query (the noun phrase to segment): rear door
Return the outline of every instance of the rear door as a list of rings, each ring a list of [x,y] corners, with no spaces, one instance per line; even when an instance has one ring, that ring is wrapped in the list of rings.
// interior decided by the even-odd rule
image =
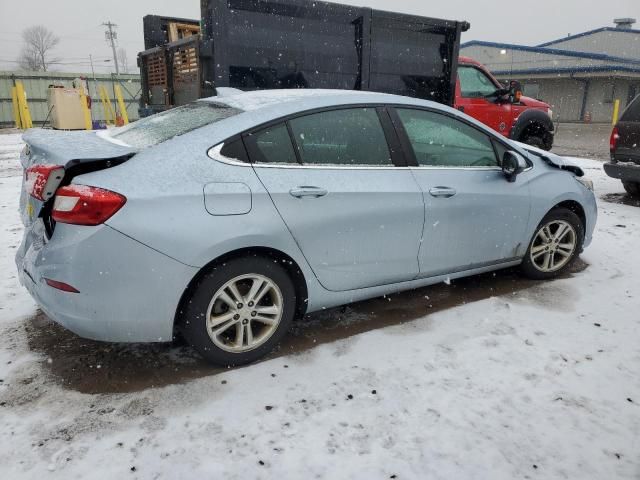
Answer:
[[[256,173],[270,194],[275,205],[321,284],[329,290],[340,291],[369,287],[414,279],[418,274],[418,252],[424,217],[424,206],[421,192],[409,169],[396,167],[399,149],[385,112],[373,107],[353,107],[309,113],[243,136]],[[382,119],[388,127],[383,129]]]
[[[507,148],[495,142],[486,133],[458,119],[433,111],[398,107],[392,115],[403,139],[403,143],[415,166],[411,169],[424,195],[425,207],[425,226],[419,255],[421,276],[432,276],[486,266],[521,256],[527,247],[525,238],[531,203],[526,173],[518,176],[515,182],[507,182],[498,160]]]

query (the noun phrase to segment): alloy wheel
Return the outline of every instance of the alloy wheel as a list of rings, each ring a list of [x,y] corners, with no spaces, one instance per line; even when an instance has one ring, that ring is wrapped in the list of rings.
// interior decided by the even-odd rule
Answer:
[[[577,235],[574,227],[569,223],[563,220],[553,220],[540,228],[533,241],[530,251],[530,258],[532,263],[539,271],[547,273],[555,272],[563,268],[572,258],[577,246]]]
[[[241,353],[250,351],[265,343],[275,332],[282,318],[283,308],[283,298],[280,289],[271,279],[259,274],[246,274],[234,278],[225,283],[213,296],[206,313],[207,331],[214,344],[223,350],[233,353]]]

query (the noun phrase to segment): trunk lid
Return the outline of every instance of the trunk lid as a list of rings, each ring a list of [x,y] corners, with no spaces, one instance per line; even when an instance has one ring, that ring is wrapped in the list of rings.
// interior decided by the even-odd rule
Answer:
[[[23,223],[27,228],[41,217],[48,204],[52,201],[53,197],[43,200],[38,199],[30,195],[33,184],[33,176],[29,176],[28,169],[38,166],[58,165],[64,168],[63,176],[52,179],[47,185],[47,189],[55,189],[63,183],[68,183],[72,177],[80,174],[111,167],[124,162],[133,156],[137,152],[134,148],[111,140],[105,135],[100,135],[95,132],[83,131],[59,131],[35,129],[26,132],[22,137],[27,146],[19,158],[24,170],[20,202],[20,210]]]

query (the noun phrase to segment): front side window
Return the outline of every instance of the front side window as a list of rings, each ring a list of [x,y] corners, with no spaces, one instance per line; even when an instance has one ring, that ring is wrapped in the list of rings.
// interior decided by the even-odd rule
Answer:
[[[397,109],[398,113],[414,151],[419,166],[448,167],[497,167],[499,164],[489,136],[478,130],[454,118],[430,111],[411,109]]]
[[[375,166],[392,165],[391,157],[382,126],[374,108],[355,108],[329,111],[312,114],[290,120],[290,125],[295,142],[300,154],[301,161],[305,165],[368,165]]]
[[[489,96],[495,93],[498,88],[488,76],[479,69],[468,66],[460,66],[458,70],[458,75],[460,83],[461,93],[462,97],[472,98],[485,97]]]

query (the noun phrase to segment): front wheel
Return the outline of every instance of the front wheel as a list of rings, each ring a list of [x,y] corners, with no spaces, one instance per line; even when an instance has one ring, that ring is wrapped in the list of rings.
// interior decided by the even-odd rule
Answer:
[[[528,277],[534,279],[549,279],[562,274],[567,270],[581,251],[584,238],[584,225],[580,218],[572,211],[564,208],[557,208],[548,213],[540,223],[531,241],[521,267],[524,274]]]
[[[294,286],[286,270],[273,259],[252,255],[247,257],[233,259],[215,266],[198,281],[184,305],[180,328],[188,342],[209,362],[221,366],[241,365],[257,360],[268,353],[278,344],[289,328],[295,315],[296,295]]]
[[[547,150],[549,149],[545,148],[545,143],[542,137],[537,135],[531,135],[522,139],[522,143],[524,143],[540,149]]]
[[[538,128],[531,128],[521,136],[520,141],[524,143],[546,151],[550,151],[553,145],[554,136],[552,132],[548,131],[541,126],[536,127]]]

